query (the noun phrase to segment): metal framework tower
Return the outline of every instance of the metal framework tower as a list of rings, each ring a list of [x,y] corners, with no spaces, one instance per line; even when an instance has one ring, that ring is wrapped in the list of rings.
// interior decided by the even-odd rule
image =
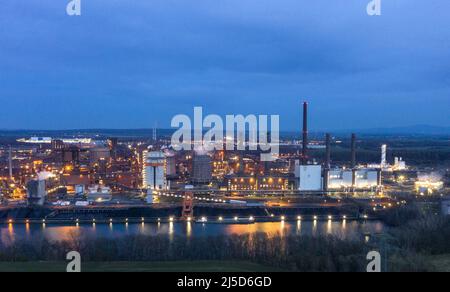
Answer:
[[[153,130],[153,142],[156,142],[157,140],[157,123],[155,122]]]
[[[387,167],[387,146],[385,143],[383,146],[382,144],[381,151],[381,163],[380,165],[382,169]]]
[[[308,160],[307,156],[308,146],[308,104],[309,103],[305,102],[303,104],[303,132],[302,151],[302,165],[307,165]]]

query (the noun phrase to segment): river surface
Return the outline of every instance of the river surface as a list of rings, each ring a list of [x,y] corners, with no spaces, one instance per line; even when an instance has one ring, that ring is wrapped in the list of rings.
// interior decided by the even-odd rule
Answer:
[[[386,228],[381,222],[375,221],[362,222],[358,221],[318,221],[314,222],[308,221],[299,221],[297,222],[260,222],[252,224],[210,224],[178,222],[172,223],[138,223],[92,224],[68,225],[46,224],[6,224],[0,225],[0,242],[6,244],[20,240],[30,240],[38,238],[45,238],[52,241],[70,240],[81,234],[88,237],[107,238],[111,238],[129,235],[168,236],[170,240],[176,236],[195,237],[240,234],[252,234],[261,232],[270,235],[268,236],[279,235],[283,236],[290,235],[309,236],[328,235],[333,235],[343,239],[354,239],[363,237],[368,233],[382,233]]]

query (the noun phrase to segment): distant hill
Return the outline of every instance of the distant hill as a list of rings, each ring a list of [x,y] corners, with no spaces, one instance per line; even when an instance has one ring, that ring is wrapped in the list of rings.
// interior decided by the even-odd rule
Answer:
[[[153,133],[153,129],[101,129],[45,130],[4,130],[0,129],[0,137],[29,137],[33,136],[50,137],[59,137],[59,138],[76,136],[80,137],[89,136],[89,137],[96,136],[99,138],[113,137],[126,138],[138,137],[151,138]],[[362,135],[406,135],[410,136],[419,135],[429,135],[450,136],[450,127],[442,127],[426,125],[417,125],[415,126],[384,128],[358,129],[330,130],[314,130],[310,132],[311,137],[320,137],[327,132],[340,136],[341,135],[345,136],[351,133],[356,133]],[[280,136],[287,137],[301,138],[301,130],[297,131],[282,131]],[[170,136],[176,129],[158,129],[157,132],[158,136]]]
[[[442,127],[426,125],[417,125],[413,126],[404,127],[382,128],[375,128],[369,129],[353,130],[354,132],[366,134],[377,134],[383,135],[381,134],[389,135],[393,134],[414,135],[450,135],[450,127]],[[345,131],[348,132],[350,131]]]

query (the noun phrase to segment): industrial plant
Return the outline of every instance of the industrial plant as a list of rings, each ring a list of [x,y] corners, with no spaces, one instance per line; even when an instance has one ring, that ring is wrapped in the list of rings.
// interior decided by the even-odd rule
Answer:
[[[151,215],[153,208],[173,208],[180,206],[190,210],[190,217],[194,218],[196,206],[204,204],[221,214],[223,207],[232,210],[246,206],[249,212],[271,214],[270,208],[293,208],[294,212],[302,207],[304,199],[320,208],[325,202],[338,200],[336,213],[345,205],[343,200],[351,199],[368,200],[366,213],[396,205],[404,200],[398,201],[398,196],[408,192],[413,196],[418,195],[424,196],[445,195],[448,190],[444,181],[445,174],[429,173],[407,165],[401,152],[390,153],[387,141],[379,140],[372,147],[370,154],[373,159],[367,157],[367,150],[361,146],[367,144],[364,137],[359,138],[356,134],[311,133],[309,127],[308,102],[303,102],[302,107],[302,133],[291,138],[282,137],[279,157],[273,161],[261,161],[260,151],[208,151],[201,150],[175,151],[170,144],[170,132],[158,136],[155,128],[151,134],[151,139],[142,138],[122,139],[112,137],[74,136],[17,138],[14,145],[8,145],[0,151],[2,165],[1,182],[2,204],[6,206],[40,206],[64,208],[76,212],[110,206],[127,209],[131,206],[147,206]]]

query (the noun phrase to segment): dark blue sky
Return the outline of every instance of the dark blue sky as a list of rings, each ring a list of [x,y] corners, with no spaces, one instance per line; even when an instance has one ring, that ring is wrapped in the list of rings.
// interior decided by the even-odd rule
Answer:
[[[194,106],[203,106],[208,114],[279,114],[284,131],[299,128],[301,100],[307,99],[311,104],[311,127],[315,129],[337,129],[403,126],[419,124],[450,126],[450,0],[383,0],[382,17],[369,17],[366,13],[367,0],[82,0],[82,17],[70,17],[65,15],[65,7],[69,0],[0,0],[0,129],[135,128],[151,128],[156,120],[159,126],[169,127],[173,114],[191,114]]]

